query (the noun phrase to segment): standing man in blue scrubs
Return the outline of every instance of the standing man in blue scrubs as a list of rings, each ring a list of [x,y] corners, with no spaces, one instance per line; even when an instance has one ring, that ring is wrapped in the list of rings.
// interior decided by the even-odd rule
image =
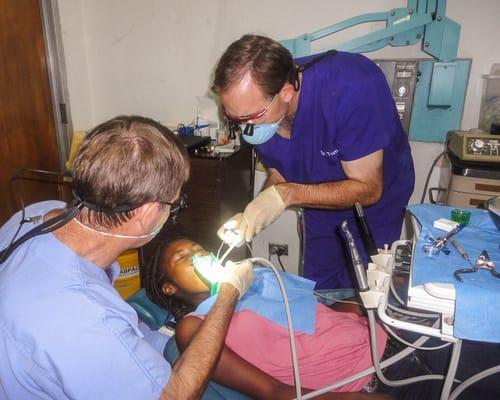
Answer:
[[[189,177],[189,159],[183,147],[168,129],[148,118],[122,116],[103,123],[88,134],[74,163],[73,182],[74,204],[51,201],[36,203],[17,213],[0,228],[0,263],[0,399],[18,400],[39,399],[118,399],[122,400],[193,399],[201,396],[221,352],[228,324],[236,302],[253,281],[252,265],[248,262],[226,266],[216,303],[192,342],[172,368],[163,357],[162,349],[155,349],[152,341],[140,331],[136,312],[122,299],[112,285],[119,272],[117,257],[125,250],[142,246],[153,238],[176,208],[181,187]]]
[[[337,229],[345,218],[354,229],[352,206],[357,202],[365,207],[365,215],[378,248],[399,238],[405,209],[414,187],[414,169],[407,137],[402,128],[390,90],[380,69],[364,55],[332,51],[322,54],[294,60],[288,50],[272,39],[254,35],[246,35],[230,45],[222,56],[216,68],[213,89],[220,99],[223,113],[233,127],[239,127],[245,141],[256,146],[256,150],[268,173],[265,189],[245,208],[244,212],[233,217],[232,225],[238,227],[243,239],[250,242],[253,236],[275,220],[286,208],[296,206],[305,208],[306,241],[305,260],[305,276],[317,282],[317,289],[328,289],[353,286],[350,277],[350,265]],[[360,235],[353,229],[358,241]]]

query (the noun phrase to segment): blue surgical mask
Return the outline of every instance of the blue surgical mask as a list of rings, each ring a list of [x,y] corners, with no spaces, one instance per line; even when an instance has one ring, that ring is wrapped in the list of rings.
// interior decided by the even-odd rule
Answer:
[[[285,115],[275,123],[261,124],[256,124],[251,127],[248,127],[250,130],[253,129],[253,135],[248,135],[244,133],[246,129],[248,124],[244,124],[240,125],[240,128],[243,133],[242,135],[245,141],[248,143],[255,145],[263,144],[272,138],[276,133],[282,120],[284,119]]]

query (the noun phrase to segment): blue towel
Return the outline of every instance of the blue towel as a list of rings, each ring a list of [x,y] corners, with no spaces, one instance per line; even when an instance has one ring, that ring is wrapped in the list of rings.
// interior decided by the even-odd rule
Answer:
[[[254,268],[255,279],[251,287],[248,291],[239,301],[236,306],[235,311],[250,310],[285,328],[288,327],[286,318],[285,309],[281,293],[276,276],[270,268]],[[281,273],[290,305],[292,320],[294,331],[302,332],[308,334],[314,334],[316,318],[316,307],[317,301],[313,293],[315,282],[298,276],[285,273]],[[202,315],[207,314],[216,300],[217,295],[213,295],[198,306],[195,312]]]
[[[427,242],[424,236],[429,235],[436,238],[446,233],[433,227],[433,222],[440,218],[450,218],[450,212],[454,207],[431,205],[410,205],[409,210],[417,219],[421,225],[421,232],[416,246],[412,270],[412,278],[414,286],[430,283],[452,283],[456,290],[455,322],[454,333],[457,338],[489,342],[500,342],[500,311],[497,307],[500,303],[500,279],[494,277],[489,271],[481,269],[474,273],[462,275],[464,282],[460,282],[454,278],[454,270],[471,267],[460,255],[450,242],[447,246],[452,252],[448,255],[441,252],[434,256],[428,256],[423,253],[422,248]],[[467,209],[472,212],[469,224],[453,237],[469,255],[473,263],[478,258],[482,250],[487,250],[496,267],[500,271],[500,233],[494,221],[494,216],[487,211],[476,209]]]

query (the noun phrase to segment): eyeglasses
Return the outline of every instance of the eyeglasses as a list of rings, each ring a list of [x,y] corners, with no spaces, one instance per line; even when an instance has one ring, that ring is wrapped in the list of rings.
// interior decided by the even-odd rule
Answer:
[[[182,193],[176,201],[172,202],[160,202],[160,204],[167,205],[171,206],[170,211],[170,216],[175,225],[176,221],[177,223],[177,218],[179,213],[187,208],[188,208],[187,198],[187,194],[186,193]]]
[[[254,120],[262,117],[269,109],[274,102],[278,95],[279,94],[276,94],[265,108],[256,113],[250,114],[244,116],[236,117],[229,114],[225,108],[226,107],[222,107],[222,112],[229,122],[235,124],[241,124],[251,120]]]

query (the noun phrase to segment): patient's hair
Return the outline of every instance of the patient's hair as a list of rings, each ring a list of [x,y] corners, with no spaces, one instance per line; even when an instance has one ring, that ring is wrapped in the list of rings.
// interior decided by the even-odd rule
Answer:
[[[146,267],[143,273],[143,284],[147,295],[151,301],[170,312],[174,317],[177,322],[187,314],[194,311],[194,307],[173,296],[166,295],[162,290],[162,286],[166,283],[172,283],[167,277],[163,267],[164,261],[164,251],[173,240],[169,242],[160,244],[157,248],[154,255]]]
[[[248,71],[250,71],[252,78],[269,98],[279,93],[285,83],[288,82],[294,84],[297,75],[297,71],[291,53],[283,46],[278,42],[268,37],[247,34],[234,42],[229,46],[221,57],[215,71],[212,89],[215,93],[219,93],[223,92],[231,86],[239,82]]]
[[[118,116],[95,127],[86,137],[74,162],[73,181],[73,189],[76,197],[91,205],[87,214],[89,222],[106,227],[113,227],[125,222],[132,217],[135,209],[148,202],[172,202],[182,186],[189,178],[189,158],[185,149],[170,130],[154,120],[138,116]],[[127,208],[131,211],[122,211]]]

